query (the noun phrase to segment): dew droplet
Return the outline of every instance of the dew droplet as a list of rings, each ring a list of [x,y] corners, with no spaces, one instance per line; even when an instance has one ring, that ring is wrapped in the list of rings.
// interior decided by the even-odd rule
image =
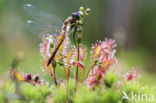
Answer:
[[[28,22],[27,20],[27,23],[31,23],[33,22],[29,20]]]
[[[25,4],[28,6],[33,6],[30,4]]]

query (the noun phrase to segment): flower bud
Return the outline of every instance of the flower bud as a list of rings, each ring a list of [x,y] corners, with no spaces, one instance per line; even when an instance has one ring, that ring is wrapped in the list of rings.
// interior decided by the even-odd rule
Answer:
[[[54,48],[54,43],[50,43],[50,48]]]
[[[52,64],[53,68],[56,68],[56,61],[53,61]]]
[[[39,76],[37,74],[34,79],[35,82],[37,83],[39,80]]]
[[[80,11],[84,11],[84,7],[80,7]]]
[[[90,12],[91,10],[92,9],[88,8],[87,7],[86,12]]]
[[[77,43],[79,44],[81,42],[82,36],[81,34],[78,34],[77,39]]]
[[[28,81],[32,79],[32,78],[31,74],[26,74],[25,76],[25,80]]]
[[[88,16],[89,14],[86,12],[84,12],[84,15]]]

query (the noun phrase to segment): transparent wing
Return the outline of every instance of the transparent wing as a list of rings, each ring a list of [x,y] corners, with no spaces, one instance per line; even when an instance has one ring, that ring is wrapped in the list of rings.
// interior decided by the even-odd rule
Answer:
[[[30,4],[26,4],[25,3],[24,8],[27,13],[32,19],[32,20],[27,21],[26,25],[29,30],[35,34],[39,34],[43,33],[46,34],[44,33],[54,34],[58,32],[60,30],[61,30],[62,23],[63,23],[60,18],[59,18],[56,16],[43,11],[40,9]]]

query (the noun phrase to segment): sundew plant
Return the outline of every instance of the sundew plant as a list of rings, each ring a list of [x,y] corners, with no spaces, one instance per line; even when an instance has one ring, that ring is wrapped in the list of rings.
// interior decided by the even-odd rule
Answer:
[[[74,13],[63,22],[61,30],[58,35],[51,35],[46,33],[42,33],[42,41],[39,46],[40,46],[40,52],[42,56],[41,60],[41,72],[37,74],[27,73],[23,73],[18,66],[21,61],[23,57],[20,53],[15,57],[10,68],[8,72],[9,77],[5,79],[1,82],[0,89],[0,103],[136,103],[155,102],[153,91],[156,89],[140,83],[139,79],[140,75],[134,70],[129,71],[125,74],[121,74],[119,70],[116,70],[116,63],[118,62],[115,54],[116,52],[116,46],[115,40],[106,38],[93,44],[91,48],[89,48],[82,43],[83,37],[83,29],[85,29],[83,22],[83,18],[89,15],[90,10],[89,8],[85,9],[82,7],[80,7],[79,11]],[[38,10],[32,6],[27,4],[24,7],[27,12],[29,9]],[[73,34],[74,43],[72,44],[68,36]],[[28,23],[30,26],[38,24],[34,21],[29,21]],[[37,13],[34,10],[33,13]]]

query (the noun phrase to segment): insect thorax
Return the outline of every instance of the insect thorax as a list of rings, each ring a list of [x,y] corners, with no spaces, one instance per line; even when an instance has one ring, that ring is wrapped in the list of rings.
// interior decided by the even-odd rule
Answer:
[[[64,22],[62,27],[62,31],[66,31],[68,25],[70,28],[71,31],[72,29],[73,28],[75,23],[76,23],[76,20],[71,16],[67,18]]]

